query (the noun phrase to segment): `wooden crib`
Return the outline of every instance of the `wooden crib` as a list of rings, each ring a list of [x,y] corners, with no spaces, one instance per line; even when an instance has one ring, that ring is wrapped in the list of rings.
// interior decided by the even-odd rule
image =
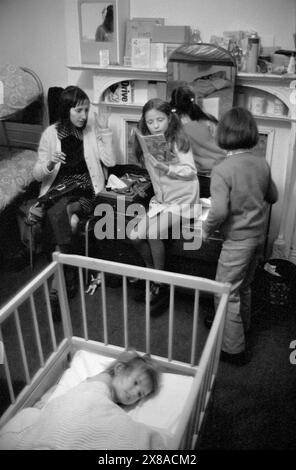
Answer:
[[[114,358],[124,350],[134,346],[141,353],[149,353],[158,363],[162,371],[192,377],[192,381],[187,399],[182,405],[182,410],[173,435],[173,449],[197,449],[206,411],[213,389],[218,367],[225,316],[229,293],[229,285],[202,278],[169,272],[152,270],[146,268],[79,256],[54,253],[52,262],[9,301],[0,311],[0,344],[4,345],[1,385],[2,390],[7,389],[8,400],[0,420],[0,428],[21,409],[33,406],[61,377],[74,353],[82,350]],[[188,358],[181,361],[175,358],[174,341],[182,332],[177,323],[179,292],[192,294],[192,312],[189,316],[191,336],[185,339],[188,346]],[[143,341],[139,345],[133,338],[133,332],[129,325],[132,308],[130,304],[130,289],[129,279],[135,277],[144,280],[145,289],[143,306],[136,307],[139,326],[143,333]],[[168,311],[159,318],[151,318],[149,302],[149,285],[152,280],[168,284],[170,293]],[[219,301],[213,324],[202,344],[199,340],[201,329],[200,309],[201,293],[218,295]],[[69,300],[66,294],[64,270],[68,266],[76,267],[79,278],[80,291],[74,300]],[[61,323],[54,322],[49,297],[49,281],[54,274],[57,278],[61,315]],[[102,282],[95,298],[85,293],[84,274],[85,269],[101,273]],[[115,296],[116,291],[120,295],[117,307],[115,322],[109,318],[109,296]],[[158,354],[152,340],[161,327],[167,331],[161,341],[157,341],[162,354]],[[122,334],[122,344],[112,344],[112,332],[117,326]],[[117,290],[108,287],[108,280],[114,277],[119,280]],[[95,308],[95,328],[93,322],[90,329],[89,317]],[[80,314],[79,327],[77,316],[73,311],[73,305]],[[14,379],[23,375],[23,383]],[[14,355],[19,348],[19,356]],[[78,327],[79,334],[74,333]]]

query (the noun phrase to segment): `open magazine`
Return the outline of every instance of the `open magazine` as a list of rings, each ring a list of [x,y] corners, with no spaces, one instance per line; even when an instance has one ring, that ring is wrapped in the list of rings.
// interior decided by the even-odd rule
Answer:
[[[144,158],[148,154],[150,154],[157,160],[164,163],[172,163],[177,161],[177,156],[173,153],[171,151],[165,137],[162,133],[151,135],[153,134],[146,135],[142,135],[139,130],[135,127],[134,131],[143,152]]]

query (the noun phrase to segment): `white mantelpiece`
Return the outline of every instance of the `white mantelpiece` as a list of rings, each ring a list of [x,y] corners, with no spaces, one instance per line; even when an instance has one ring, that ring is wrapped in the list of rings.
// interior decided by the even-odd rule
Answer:
[[[266,157],[271,167],[271,171],[279,192],[279,200],[272,208],[269,235],[269,251],[272,256],[289,259],[296,264],[296,209],[294,201],[296,200],[296,75],[282,75],[237,73],[236,82],[237,90],[253,90],[255,95],[260,90],[279,99],[286,105],[288,112],[287,116],[268,115],[264,114],[256,116],[259,132],[268,135],[268,139]],[[150,80],[166,82],[167,76],[166,70],[137,69],[123,66],[110,66],[106,68],[93,64],[79,64],[75,65],[68,65],[70,83],[76,83],[85,89],[93,100],[93,89],[92,85],[93,75],[97,75],[101,88],[101,96],[110,85],[125,80]],[[126,149],[126,121],[136,121],[140,118],[141,106],[124,104],[112,107],[112,112],[110,123],[114,133],[114,139],[118,144],[117,151],[119,163],[126,163],[124,149]]]

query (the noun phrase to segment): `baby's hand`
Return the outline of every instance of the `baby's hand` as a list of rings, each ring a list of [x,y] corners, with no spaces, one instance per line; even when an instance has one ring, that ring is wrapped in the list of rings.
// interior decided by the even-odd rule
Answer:
[[[98,104],[98,113],[94,112],[95,120],[97,125],[99,129],[107,129],[108,127],[108,123],[110,115],[110,108],[103,103],[99,103],[101,104]]]

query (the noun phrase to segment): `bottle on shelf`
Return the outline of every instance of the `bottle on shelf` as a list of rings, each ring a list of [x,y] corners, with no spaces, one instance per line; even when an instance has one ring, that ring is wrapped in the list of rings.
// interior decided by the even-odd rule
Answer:
[[[259,55],[259,47],[260,39],[257,33],[255,32],[248,37],[248,44],[246,62],[246,72],[251,73],[255,73],[257,70],[257,63]]]

